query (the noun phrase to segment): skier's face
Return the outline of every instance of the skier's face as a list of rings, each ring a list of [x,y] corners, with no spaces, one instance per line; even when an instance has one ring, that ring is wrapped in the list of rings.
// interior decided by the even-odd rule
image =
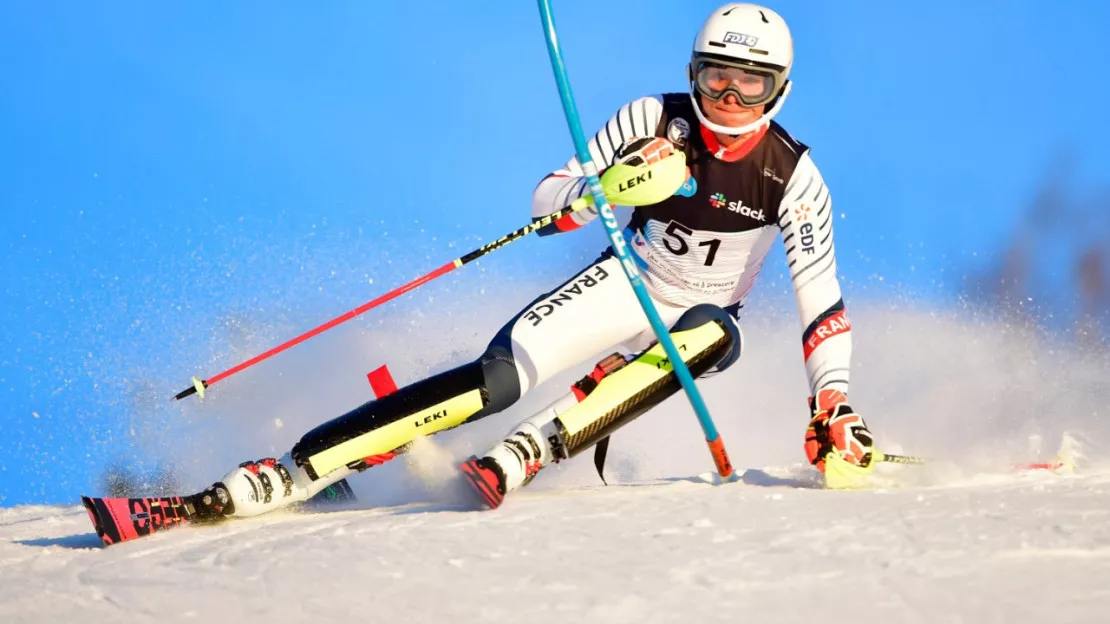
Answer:
[[[699,94],[703,111],[711,122],[728,127],[739,127],[744,126],[757,120],[765,113],[766,104],[753,107],[746,107],[742,105],[736,95],[730,92],[724,95],[720,100],[713,100]]]

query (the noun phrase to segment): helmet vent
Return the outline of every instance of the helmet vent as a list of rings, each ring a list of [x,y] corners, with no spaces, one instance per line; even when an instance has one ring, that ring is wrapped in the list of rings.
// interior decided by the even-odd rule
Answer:
[[[767,24],[769,24],[770,23],[763,11],[759,11],[761,17],[763,22]]]
[[[709,41],[708,45],[716,47],[724,48],[728,47],[724,44],[719,42],[713,41]]]
[[[758,54],[766,56],[769,55],[769,52],[764,50],[752,48],[748,48],[750,53]]]

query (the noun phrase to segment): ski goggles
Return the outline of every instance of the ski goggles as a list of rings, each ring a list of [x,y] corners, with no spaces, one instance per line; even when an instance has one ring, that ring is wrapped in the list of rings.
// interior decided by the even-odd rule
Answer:
[[[753,66],[724,64],[718,61],[702,59],[695,59],[693,63],[693,80],[698,92],[713,100],[719,100],[729,93],[733,93],[743,106],[753,107],[768,103],[776,97],[780,88],[778,81],[779,73],[772,70]]]

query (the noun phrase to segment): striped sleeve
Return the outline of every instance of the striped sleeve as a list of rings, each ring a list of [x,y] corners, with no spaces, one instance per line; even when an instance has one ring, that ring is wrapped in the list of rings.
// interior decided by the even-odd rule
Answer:
[[[618,148],[626,141],[634,137],[655,136],[656,129],[663,112],[662,96],[649,96],[626,104],[588,141],[588,148],[592,159],[600,171],[612,165]],[[536,220],[562,209],[578,198],[588,193],[588,184],[576,155],[562,168],[546,176],[538,185],[533,195],[532,216]],[[538,230],[540,236],[577,229],[597,216],[597,210],[591,207],[564,217]]]
[[[802,156],[789,182],[780,208],[778,224],[780,228],[803,331],[803,352],[812,395],[824,388],[832,388],[848,394],[851,351],[851,325],[846,313],[837,276],[833,234],[833,210],[830,193],[807,150]]]

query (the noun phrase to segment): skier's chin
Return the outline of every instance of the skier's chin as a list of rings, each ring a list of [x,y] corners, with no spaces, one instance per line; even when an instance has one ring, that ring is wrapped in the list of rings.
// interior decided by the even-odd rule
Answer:
[[[713,123],[728,127],[737,128],[745,126],[757,120],[759,116],[754,114],[751,109],[741,109],[737,111],[729,111],[717,109],[713,109],[713,114],[707,116]]]
[[[743,127],[756,121],[763,115],[765,109],[763,105],[755,107],[744,107],[732,94],[727,94],[722,100],[712,100],[702,95],[700,101],[702,109],[709,121],[718,125],[733,128]]]

